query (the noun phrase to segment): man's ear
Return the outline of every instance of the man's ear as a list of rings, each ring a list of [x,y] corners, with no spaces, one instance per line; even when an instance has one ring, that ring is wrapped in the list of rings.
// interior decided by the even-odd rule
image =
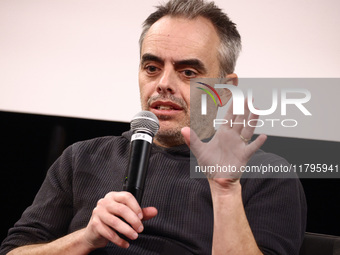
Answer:
[[[223,88],[219,93],[222,102],[222,106],[223,106],[228,103],[232,95],[232,94],[229,89]],[[234,86],[238,86],[238,78],[237,74],[233,73],[231,74],[226,75],[225,80],[225,84],[234,85]]]

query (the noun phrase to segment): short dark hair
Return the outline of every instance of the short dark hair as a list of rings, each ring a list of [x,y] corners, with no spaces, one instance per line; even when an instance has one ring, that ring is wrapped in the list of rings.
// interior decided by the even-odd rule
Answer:
[[[151,26],[160,19],[165,16],[170,16],[174,17],[179,16],[191,19],[201,16],[210,20],[216,29],[221,42],[218,51],[219,52],[218,56],[220,64],[220,74],[223,78],[227,74],[233,73],[235,68],[237,58],[241,50],[241,38],[239,33],[236,28],[236,26],[222,10],[216,6],[214,2],[206,2],[203,0],[171,0],[164,5],[156,6],[157,10],[151,14],[143,23],[143,29],[139,41],[141,51],[143,41],[146,34]]]

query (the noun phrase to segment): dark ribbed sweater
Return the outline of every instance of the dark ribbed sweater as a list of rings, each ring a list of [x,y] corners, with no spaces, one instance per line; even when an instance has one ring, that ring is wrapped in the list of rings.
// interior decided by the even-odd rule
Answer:
[[[33,203],[23,214],[20,220],[9,230],[9,234],[2,244],[0,254],[5,254],[13,248],[27,244],[48,242],[85,227],[89,220],[98,200],[111,191],[121,191],[128,160],[129,140],[132,133],[126,132],[120,137],[105,137],[77,143],[66,149],[61,156],[48,171],[46,178]],[[122,249],[110,243],[104,249],[100,249],[90,254],[173,254],[168,250],[172,247],[181,247],[183,251],[176,251],[177,254],[211,254],[213,226],[213,211],[210,190],[207,180],[190,178],[190,155],[188,147],[184,145],[166,149],[153,145],[142,203],[142,207],[155,206],[159,212],[156,217],[143,223],[145,228],[137,240],[133,241],[128,249]],[[243,204],[250,226],[258,245],[264,254],[285,254],[289,255],[298,254],[299,248],[302,241],[305,228],[306,214],[306,206],[304,194],[298,179],[260,179],[241,179]],[[259,151],[249,160],[248,165],[269,164],[273,165],[288,164],[285,160],[275,155]]]

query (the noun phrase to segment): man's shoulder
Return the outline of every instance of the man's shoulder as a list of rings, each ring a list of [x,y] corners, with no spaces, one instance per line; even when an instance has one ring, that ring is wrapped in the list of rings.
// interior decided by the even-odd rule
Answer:
[[[243,197],[245,201],[250,198],[256,193],[263,194],[268,197],[279,195],[280,192],[293,194],[304,203],[304,196],[303,189],[298,176],[291,164],[284,158],[273,153],[269,153],[259,149],[248,162],[247,166],[244,169],[241,180],[241,184],[243,189]]]
[[[129,144],[129,140],[124,134],[120,136],[106,136],[94,138],[82,141],[77,142],[71,145],[72,151],[74,153],[79,154],[88,153],[92,154],[98,152],[103,152],[117,148],[125,147]]]

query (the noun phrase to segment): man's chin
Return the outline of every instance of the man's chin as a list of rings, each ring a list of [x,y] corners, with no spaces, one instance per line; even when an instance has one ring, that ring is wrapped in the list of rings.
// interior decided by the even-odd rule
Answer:
[[[155,137],[155,143],[158,145],[165,147],[170,147],[180,145],[185,143],[184,139],[181,133],[181,128],[171,129],[165,129],[160,128]]]

